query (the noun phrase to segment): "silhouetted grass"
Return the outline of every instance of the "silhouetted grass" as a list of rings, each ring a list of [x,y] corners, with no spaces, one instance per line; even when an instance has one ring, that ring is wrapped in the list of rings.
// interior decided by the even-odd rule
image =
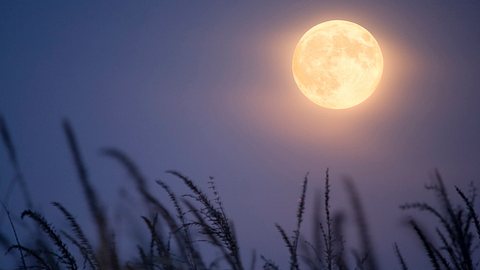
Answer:
[[[72,212],[57,202],[52,203],[67,223],[68,228],[57,231],[41,212],[35,210],[21,173],[17,155],[5,122],[0,115],[0,129],[3,143],[16,175],[14,179],[22,187],[22,195],[29,208],[20,217],[31,219],[37,231],[21,232],[28,234],[27,241],[20,242],[15,224],[24,224],[11,218],[8,208],[4,205],[4,211],[10,223],[14,240],[9,239],[11,234],[0,230],[0,243],[18,269],[116,269],[200,269],[226,269],[243,270],[245,265],[254,270],[257,264],[257,254],[253,252],[249,263],[244,263],[233,223],[227,214],[213,179],[208,180],[209,188],[206,193],[191,179],[178,171],[170,170],[165,172],[184,184],[189,193],[178,196],[164,180],[154,181],[161,188],[158,193],[149,187],[150,183],[137,166],[123,151],[113,148],[104,148],[101,153],[119,163],[126,171],[142,201],[146,214],[138,213],[138,219],[144,223],[144,235],[148,243],[133,243],[134,251],[126,258],[119,258],[115,241],[115,226],[110,220],[89,177],[87,168],[81,156],[79,145],[69,121],[63,121],[63,127],[86,202],[96,229],[98,241],[91,242]],[[360,197],[352,181],[346,180],[346,189],[353,211],[352,217],[346,216],[343,212],[333,211],[329,171],[327,169],[324,180],[324,189],[313,198],[312,240],[307,240],[301,231],[306,209],[308,174],[303,179],[292,233],[288,232],[278,224],[273,224],[287,248],[285,254],[289,255],[289,265],[283,267],[295,270],[302,269],[329,270],[379,269],[365,211]],[[430,214],[439,221],[432,228],[420,226],[419,221],[411,218],[408,223],[431,265],[431,269],[448,270],[470,270],[479,269],[480,221],[475,207],[477,190],[472,186],[469,194],[455,186],[456,198],[462,203],[455,205],[450,198],[440,174],[436,171],[434,184],[425,187],[437,196],[439,206],[424,202],[407,203],[400,207],[405,210],[413,209]],[[353,220],[358,231],[359,248],[353,248],[351,254],[346,252],[346,242],[344,230],[345,221],[348,217]],[[408,270],[411,263],[403,256],[395,242],[393,251],[398,260],[398,265],[386,268]],[[262,269],[282,269],[276,262],[260,254],[258,263]],[[211,254],[221,254],[212,259]],[[162,199],[167,201],[170,205],[163,204]]]
[[[59,209],[62,213],[67,221],[75,236],[74,237],[67,233],[62,231],[63,235],[79,249],[84,259],[89,265],[93,269],[98,269],[99,265],[98,260],[90,243],[80,226],[76,220],[73,216],[64,206],[57,202],[54,202],[53,205]]]
[[[439,207],[435,207],[428,203],[422,202],[409,203],[401,206],[403,210],[413,209],[429,213],[438,220],[440,226],[436,227],[432,230],[437,237],[437,245],[433,239],[429,239],[424,231],[415,220],[411,219],[410,224],[420,240],[424,248],[426,254],[431,262],[433,269],[456,269],[467,270],[478,269],[478,249],[480,242],[474,235],[473,227],[477,228],[478,222],[478,217],[473,207],[476,197],[476,188],[472,185],[470,198],[466,196],[463,191],[456,187],[456,191],[464,205],[455,205],[450,198],[439,171],[435,171],[435,182],[431,185],[427,185],[426,189],[433,192],[436,196],[439,203]],[[476,230],[478,236],[478,228]]]
[[[214,195],[214,204],[210,199],[193,181],[179,172],[170,170],[166,172],[177,177],[182,180],[192,193],[187,196],[200,204],[200,208],[195,207],[193,203],[184,200],[184,201],[189,209],[195,216],[197,220],[191,223],[198,226],[201,228],[200,233],[208,237],[212,244],[218,247],[224,256],[224,258],[232,269],[243,269],[242,263],[240,256],[238,243],[233,229],[233,225],[226,215],[212,178],[210,182],[210,187]]]
[[[300,230],[301,224],[303,220],[303,216],[305,209],[305,204],[306,192],[308,180],[308,175],[306,175],[303,182],[302,187],[302,191],[299,202],[297,210],[297,221],[296,228],[293,232],[291,238],[289,237],[281,226],[277,224],[275,225],[287,247],[290,254],[290,269],[293,270],[299,269],[299,264],[297,251],[298,247],[298,243],[300,235]]]
[[[402,270],[408,270],[408,268],[405,260],[397,244],[395,242],[394,247],[395,253],[397,257]]]
[[[66,119],[63,122],[63,127],[67,140],[69,148],[70,148],[84,194],[90,210],[94,219],[100,241],[100,250],[99,259],[103,265],[107,265],[114,269],[119,269],[119,264],[116,258],[117,258],[116,251],[111,244],[112,240],[107,218],[105,212],[102,208],[96,192],[90,182],[87,170],[82,158],[79,147],[70,123]]]
[[[24,217],[28,217],[36,222],[39,227],[41,228],[56,247],[59,253],[60,254],[54,253],[58,260],[60,262],[65,265],[68,269],[75,270],[78,268],[76,262],[76,261],[67,246],[56,232],[54,228],[50,225],[44,217],[40,214],[31,210],[26,210],[21,214],[22,220]]]

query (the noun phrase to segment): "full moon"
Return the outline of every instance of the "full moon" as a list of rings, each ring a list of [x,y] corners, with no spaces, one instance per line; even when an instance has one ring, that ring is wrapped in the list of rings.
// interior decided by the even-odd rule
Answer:
[[[302,36],[295,49],[292,62],[292,70],[295,81],[302,93],[312,101],[323,107],[333,109],[345,109],[358,105],[367,99],[375,90],[381,78],[383,70],[383,58],[381,50],[377,42],[371,33],[361,26],[352,22],[341,20],[331,20],[319,24],[313,27]]]

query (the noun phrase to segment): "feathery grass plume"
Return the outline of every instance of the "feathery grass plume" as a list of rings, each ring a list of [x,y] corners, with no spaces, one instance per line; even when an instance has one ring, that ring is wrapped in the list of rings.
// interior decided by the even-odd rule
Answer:
[[[404,258],[400,251],[399,247],[398,247],[397,243],[394,243],[394,247],[395,253],[400,265],[402,270],[408,270],[408,268]]]
[[[437,218],[445,231],[447,232],[448,238],[437,228],[436,231],[443,245],[442,250],[446,250],[449,255],[451,262],[460,269],[464,269],[460,265],[461,256],[458,256],[457,249],[455,246],[458,242],[456,233],[454,231],[453,226],[446,217],[444,217],[437,209],[426,203],[415,202],[417,203],[410,203],[401,205],[400,208],[403,210],[415,209],[421,211],[427,212],[431,214]]]
[[[142,174],[138,167],[126,154],[119,150],[114,148],[105,148],[101,151],[105,156],[109,157],[119,162],[127,171],[130,177],[134,182],[135,185],[138,192],[141,196],[147,208],[158,211],[161,216],[166,222],[172,233],[178,246],[182,256],[188,261],[188,255],[184,246],[186,242],[181,236],[172,232],[176,232],[180,229],[175,219],[168,209],[154,196],[149,191],[145,178]]]
[[[177,213],[177,218],[179,219],[181,227],[179,229],[179,233],[182,233],[183,241],[186,252],[187,261],[191,269],[206,269],[206,267],[199,252],[194,248],[192,237],[189,229],[190,227],[185,218],[185,213],[182,207],[178,201],[176,196],[167,184],[160,180],[157,180],[156,183],[167,193],[169,197],[171,202],[172,202]],[[176,231],[172,233],[177,233]]]
[[[455,207],[449,197],[441,176],[436,169],[434,183],[425,187],[428,190],[434,192],[438,199],[440,204],[440,210],[426,203],[417,202],[402,205],[400,209],[414,209],[430,213],[439,220],[441,227],[434,229],[442,245],[437,248],[432,245],[432,249],[438,258],[439,263],[447,267],[455,267],[456,269],[469,270],[474,269],[476,266],[473,261],[474,251],[476,248],[471,230],[471,224],[475,225],[475,211],[472,203],[475,197],[475,190],[471,199],[467,198],[463,192],[457,188],[457,192],[462,199],[465,205],[460,205]]]
[[[76,239],[65,233],[64,235],[74,244],[79,248],[86,261],[87,261],[92,269],[98,269],[99,267],[98,261],[94,252],[92,246],[86,237],[83,231],[78,223],[71,213],[61,204],[57,202],[53,202],[53,204],[56,208],[60,210],[69,223],[70,227],[74,233],[78,241]]]
[[[52,241],[58,250],[61,254],[60,258],[61,263],[65,265],[69,269],[74,270],[78,269],[75,259],[68,249],[66,245],[52,227],[41,214],[30,210],[26,210],[21,214],[22,220],[24,217],[28,217],[35,221]]]
[[[436,256],[436,251],[435,253],[434,248],[430,241],[428,240],[422,229],[420,229],[418,225],[414,220],[410,220],[409,222],[415,232],[421,241],[422,244],[424,249],[425,250],[434,270],[441,270],[440,265],[438,260]]]
[[[167,184],[160,180],[157,180],[156,183],[166,192],[169,197],[170,201],[172,202],[177,213],[177,217],[180,221],[182,226],[182,228],[186,228],[185,212],[179,203],[176,196]]]
[[[10,212],[3,202],[0,202],[6,214],[13,232],[16,243],[15,247],[16,246],[20,248],[17,248],[20,254],[22,265],[24,270],[28,269],[27,268],[24,254],[23,253],[23,249],[19,247],[23,247],[22,246],[20,243],[16,229],[11,218]]]
[[[229,250],[220,238],[218,234],[212,229],[211,225],[207,222],[207,218],[203,213],[202,215],[202,210],[197,208],[190,200],[182,199],[183,204],[187,207],[189,213],[193,215],[195,219],[194,221],[190,222],[190,225],[199,227],[199,233],[207,237],[207,239],[201,239],[196,241],[211,243],[210,244],[216,247],[221,251],[223,258],[229,265],[233,269],[244,269],[242,268],[238,268],[237,264],[232,256]],[[208,266],[207,269],[211,269]]]
[[[33,203],[32,202],[31,196],[26,183],[23,176],[18,160],[16,150],[10,135],[6,122],[0,113],[0,135],[2,138],[3,144],[5,145],[9,159],[14,170],[15,174],[14,178],[7,189],[6,198],[5,202],[7,202],[14,184],[14,183],[18,182],[22,191],[24,198],[26,202],[27,208],[32,208]]]
[[[53,251],[52,252],[51,243],[47,240],[49,240],[49,238],[43,235],[41,226],[37,226],[36,229],[36,238],[34,244],[35,249],[39,256],[42,256],[43,260],[44,260],[51,266],[55,269],[59,269],[59,264],[58,260],[60,257],[58,254]]]
[[[441,242],[443,246],[440,246],[439,249],[441,250],[445,250],[449,256],[451,262],[455,268],[456,269],[462,269],[462,268],[459,261],[458,260],[454,250],[451,245],[451,244],[448,243],[447,239],[444,234],[439,230],[441,229],[436,228],[436,232],[439,237]]]
[[[143,216],[142,217],[149,230],[151,237],[152,245],[156,248],[158,257],[163,267],[161,268],[166,269],[174,269],[171,256],[170,251],[168,247],[162,240],[159,236],[156,229],[157,218],[155,217],[152,221],[147,218]]]
[[[233,225],[225,214],[219,198],[214,187],[213,188],[215,196],[216,206],[211,202],[208,196],[187,177],[177,171],[169,170],[167,173],[175,176],[183,181],[184,183],[193,193],[188,196],[198,202],[202,207],[201,209],[197,209],[193,204],[189,203],[186,204],[197,219],[196,224],[200,226],[203,234],[207,235],[214,244],[220,247],[230,265],[234,269],[243,269],[239,251],[238,243],[234,232]]]
[[[67,140],[79,177],[79,179],[91,213],[95,221],[100,240],[100,256],[99,260],[101,265],[112,266],[119,264],[115,260],[117,256],[114,249],[111,248],[109,237],[109,228],[107,218],[96,193],[90,182],[87,170],[82,159],[79,147],[72,128],[68,120],[63,120],[63,127]]]
[[[322,212],[321,208],[322,202],[322,193],[317,192],[314,199],[313,222],[312,226],[313,244],[305,240],[304,250],[306,254],[303,259],[313,270],[322,269],[332,269],[333,265],[333,248],[332,227],[332,221],[330,211],[330,195],[329,172],[327,168],[325,175],[325,189],[323,202],[325,206],[325,221],[322,220]],[[313,257],[311,251],[315,252]]]
[[[324,241],[325,250],[327,267],[328,270],[332,270],[333,266],[333,249],[332,226],[332,221],[330,211],[330,188],[329,169],[327,169],[325,173],[325,189],[324,196],[325,212],[326,232],[321,222],[320,227]]]
[[[324,190],[323,194],[317,191],[314,201],[314,206],[312,222],[312,229],[313,243],[306,241],[303,249],[306,255],[303,259],[309,265],[311,269],[317,270],[330,269],[348,270],[348,266],[345,257],[345,250],[343,237],[344,233],[344,215],[340,212],[331,213],[331,194],[329,168],[325,172]],[[322,204],[324,208],[322,210]]]
[[[445,230],[447,231],[450,238],[453,239],[455,238],[455,235],[451,225],[447,219],[436,209],[430,205],[426,203],[420,202],[417,202],[413,203],[407,203],[400,206],[400,209],[404,210],[415,209],[421,211],[429,212],[437,218],[438,218]]]
[[[295,270],[299,270],[298,253],[297,254],[298,246],[298,240],[299,242],[301,224],[303,220],[303,216],[305,209],[305,202],[306,194],[308,179],[308,172],[303,179],[302,186],[302,190],[298,206],[296,215],[297,219],[296,227],[290,240],[284,229],[280,225],[276,224],[275,225],[277,229],[280,233],[289,251],[290,255],[290,269]]]
[[[465,231],[463,229],[463,225],[465,221],[463,219],[462,210],[455,211],[450,200],[442,178],[438,170],[435,170],[435,176],[437,180],[437,184],[431,187],[432,189],[437,191],[439,199],[448,215],[454,231],[455,239],[454,239],[458,244],[459,251],[461,252],[461,263],[465,269],[473,269],[473,264],[470,252],[471,244],[469,237],[469,235],[465,235]]]
[[[211,211],[214,212],[216,211],[216,207],[210,202],[210,200],[206,194],[197,186],[196,186],[194,182],[179,172],[171,170],[170,170],[165,173],[167,173],[175,176],[184,182],[184,183],[193,193],[193,194],[189,196],[200,202],[202,206]]]
[[[303,216],[305,211],[305,203],[306,193],[308,181],[308,173],[304,176],[304,180],[302,184],[302,190],[297,210],[297,220],[296,229],[295,229],[292,243],[294,247],[295,250],[297,250],[300,233],[301,224],[303,220]]]
[[[365,264],[366,268],[370,270],[374,270],[378,269],[377,262],[370,235],[368,224],[366,220],[365,212],[360,198],[357,190],[351,179],[346,179],[345,183],[346,185],[347,192],[349,196],[352,207],[354,211],[355,220],[358,226],[361,245],[361,252],[364,253],[360,256],[365,258]]]
[[[455,187],[456,191],[460,196],[464,202],[469,212],[476,229],[477,235],[480,239],[480,222],[479,217],[475,210],[473,206],[474,205],[475,195],[475,188],[474,191],[474,196],[472,196],[472,199],[467,198],[467,196],[463,193],[461,189],[456,186]]]
[[[275,226],[281,235],[282,239],[284,242],[290,254],[290,268],[293,269],[298,269],[298,266],[297,257],[295,256],[296,252],[293,245],[284,229],[278,224],[275,224]]]
[[[73,236],[62,230],[60,232],[62,236],[66,238],[71,243],[79,250],[83,257],[83,268],[84,270],[88,262],[88,266],[89,265],[91,269],[97,269],[94,264],[88,257],[88,255],[85,249]]]

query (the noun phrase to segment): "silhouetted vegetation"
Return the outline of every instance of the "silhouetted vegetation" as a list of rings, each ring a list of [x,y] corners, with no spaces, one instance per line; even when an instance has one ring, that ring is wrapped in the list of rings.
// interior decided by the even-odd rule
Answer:
[[[440,208],[437,208],[428,203],[424,202],[407,203],[400,207],[405,210],[412,209],[426,212],[438,219],[438,226],[429,230],[435,235],[435,239],[430,239],[425,229],[421,228],[415,220],[411,219],[409,223],[420,240],[429,259],[430,259],[433,269],[459,269],[466,270],[477,269],[480,262],[478,252],[480,234],[477,226],[478,222],[478,216],[473,206],[475,202],[477,194],[476,188],[472,183],[469,196],[468,198],[462,190],[455,186],[457,194],[463,200],[463,204],[459,205],[454,205],[450,198],[440,174],[437,170],[435,173],[435,183],[431,185],[426,185],[426,189],[435,193],[439,202]]]
[[[332,211],[329,170],[325,171],[325,189],[314,198],[312,225],[313,232],[311,240],[306,240],[301,232],[306,206],[308,174],[304,177],[297,208],[294,231],[290,233],[278,224],[273,223],[286,247],[285,253],[290,255],[289,265],[281,267],[275,262],[261,254],[253,252],[249,263],[244,262],[233,222],[224,208],[213,178],[209,182],[209,192],[205,192],[192,180],[180,172],[171,170],[166,173],[182,182],[188,190],[188,194],[179,197],[164,181],[157,180],[156,184],[166,193],[154,195],[148,188],[148,182],[136,165],[127,155],[118,149],[107,148],[100,151],[103,155],[119,163],[127,172],[143,202],[146,215],[137,217],[144,222],[144,232],[149,244],[138,242],[128,258],[120,258],[115,243],[115,226],[108,217],[97,192],[92,184],[75,135],[68,121],[63,121],[63,128],[88,208],[96,230],[95,242],[87,235],[73,213],[58,201],[52,203],[69,226],[59,230],[35,207],[22,174],[13,142],[4,120],[0,115],[0,134],[15,175],[8,187],[9,191],[16,182],[20,185],[23,198],[28,208],[18,217],[13,216],[2,202],[4,214],[0,217],[8,219],[10,226],[0,228],[0,246],[6,254],[0,262],[9,262],[17,269],[165,269],[279,269],[352,270],[356,269],[375,270],[379,268],[364,209],[359,195],[352,181],[346,181],[346,191],[349,196],[360,241],[359,249],[352,249],[351,254],[345,253],[344,213]],[[477,193],[473,183],[467,193],[457,186],[455,195],[461,203],[455,206],[451,200],[440,174],[436,171],[434,184],[425,186],[427,190],[433,192],[438,197],[438,206],[425,202],[414,202],[399,206],[405,210],[416,210],[430,214],[439,221],[431,227],[423,227],[417,219],[409,218],[408,223],[431,264],[431,269],[448,269],[468,270],[479,269],[480,223],[475,207]],[[387,268],[405,270],[415,266],[403,256],[396,242],[392,250],[398,259],[398,264]],[[20,242],[17,227],[28,228],[25,223],[33,225],[26,242]],[[172,205],[164,205],[158,197],[168,198]],[[6,264],[0,263],[0,269],[6,269]],[[205,252],[206,248],[217,252]],[[212,258],[211,254],[220,254]]]

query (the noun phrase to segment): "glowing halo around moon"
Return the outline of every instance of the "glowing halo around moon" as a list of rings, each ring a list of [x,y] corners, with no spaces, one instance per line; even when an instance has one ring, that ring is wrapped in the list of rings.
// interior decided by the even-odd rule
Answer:
[[[292,64],[293,75],[296,83],[302,93],[315,103],[323,107],[333,109],[345,109],[358,105],[367,99],[375,90],[381,78],[383,70],[383,58],[381,50],[373,35],[360,25],[345,20],[331,20],[319,24],[313,27],[302,36],[295,49]]]

